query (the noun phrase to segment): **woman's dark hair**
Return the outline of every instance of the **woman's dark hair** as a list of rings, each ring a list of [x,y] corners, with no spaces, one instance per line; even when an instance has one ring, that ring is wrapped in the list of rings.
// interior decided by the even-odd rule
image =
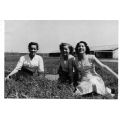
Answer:
[[[29,50],[32,45],[36,45],[37,51],[39,48],[39,47],[38,43],[34,42],[30,42],[28,45],[28,48]]]
[[[86,49],[86,54],[90,54],[90,49],[86,42],[82,41],[78,42],[75,48],[76,55],[77,53],[78,55],[78,48],[80,43],[83,43],[85,45]]]
[[[64,46],[68,46],[70,53],[71,54],[73,55],[74,54],[73,51],[74,53],[74,48],[72,47],[73,46],[67,43],[61,43],[59,46],[60,52],[62,50]]]

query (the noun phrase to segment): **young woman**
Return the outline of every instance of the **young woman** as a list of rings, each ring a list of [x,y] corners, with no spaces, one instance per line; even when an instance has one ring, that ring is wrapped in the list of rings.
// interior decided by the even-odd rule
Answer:
[[[72,54],[73,52],[73,48],[70,44],[66,43],[61,43],[60,46],[59,45],[61,55],[60,56],[60,62],[58,71],[59,77],[59,83],[65,83],[72,84],[73,80],[73,71],[74,73],[73,68],[73,62],[75,58]]]
[[[80,43],[77,43],[75,50],[77,55],[77,57],[74,64],[75,64],[75,68],[77,73],[78,73],[78,80],[79,78],[78,82],[80,79],[80,83],[79,81],[78,84],[76,88],[75,95],[77,94],[80,95],[85,95],[89,93],[96,92],[98,94],[105,96],[109,96],[113,97],[113,94],[112,94],[110,89],[107,87],[106,87],[104,82],[100,75],[96,73],[95,69],[95,65],[99,66],[100,68],[106,72],[107,71],[116,78],[118,79],[118,75],[107,66],[100,62],[94,55],[90,55],[90,50],[86,42],[82,41],[78,42]]]
[[[32,42],[30,42],[28,46],[29,54],[25,55],[26,56],[21,56],[15,68],[6,78],[6,80],[10,79],[11,77],[12,76],[17,73],[20,72],[20,73],[24,73],[24,74],[29,76],[29,75],[31,76],[32,75],[37,71],[39,75],[44,73],[44,65],[42,57],[36,54],[39,48],[38,43]]]

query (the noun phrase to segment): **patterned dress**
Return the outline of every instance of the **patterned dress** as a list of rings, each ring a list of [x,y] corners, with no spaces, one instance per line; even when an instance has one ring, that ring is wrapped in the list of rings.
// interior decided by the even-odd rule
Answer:
[[[75,66],[77,69],[78,73],[80,77],[79,76],[80,82],[78,84],[77,88],[76,86],[77,89],[75,93],[80,95],[84,95],[90,93],[94,91],[95,92],[102,95],[106,95],[107,93],[111,93],[111,90],[109,88],[105,87],[104,81],[103,80],[100,75],[96,73],[95,68],[94,59],[94,55],[87,55],[87,58],[85,62],[84,60],[84,64],[82,61],[78,61],[78,60],[77,58],[75,62]]]

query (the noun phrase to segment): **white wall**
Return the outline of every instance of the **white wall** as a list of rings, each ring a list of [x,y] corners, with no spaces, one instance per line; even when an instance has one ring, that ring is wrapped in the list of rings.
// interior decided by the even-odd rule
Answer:
[[[117,49],[113,51],[113,57],[114,59],[118,59],[118,49]]]

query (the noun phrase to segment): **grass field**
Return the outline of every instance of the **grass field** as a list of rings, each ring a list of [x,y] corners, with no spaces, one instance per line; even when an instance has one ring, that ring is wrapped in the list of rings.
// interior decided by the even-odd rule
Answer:
[[[17,78],[17,76],[12,76],[14,77],[10,80],[5,82],[5,98],[28,98],[53,99],[107,99],[104,97],[93,94],[91,95],[93,96],[83,96],[85,97],[77,96],[73,96],[73,87],[66,84],[62,85],[62,83],[58,88],[57,79],[52,80],[52,78],[48,79],[43,77],[39,77],[35,75],[32,77],[25,78],[23,77]],[[108,73],[105,73],[98,68],[96,66],[96,71],[101,75],[106,85],[107,86],[115,90],[115,99],[119,98],[118,97],[118,80],[116,79]],[[45,73],[46,74],[57,74],[57,70],[59,61],[59,59],[57,58],[44,57]],[[21,55],[16,55],[18,54],[12,55],[13,54],[6,55],[5,53],[5,76],[11,71],[13,70],[16,65],[18,60]],[[105,62],[103,63],[107,65],[111,68],[117,73],[118,73],[118,63],[116,62]]]

